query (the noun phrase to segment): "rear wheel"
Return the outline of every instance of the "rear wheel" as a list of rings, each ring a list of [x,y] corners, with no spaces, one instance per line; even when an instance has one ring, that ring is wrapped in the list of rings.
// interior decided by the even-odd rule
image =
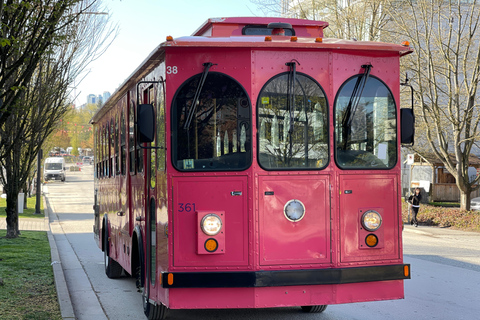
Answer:
[[[105,229],[104,252],[104,260],[105,272],[108,278],[117,278],[121,276],[123,269],[120,264],[109,256],[109,252],[108,233],[107,228],[103,228]]]
[[[162,320],[166,319],[168,308],[160,302],[156,305],[152,304],[149,300],[149,295],[147,291],[143,285],[142,287],[142,267],[141,265],[136,268],[135,274],[137,290],[142,293],[142,300],[144,312],[145,316],[150,320]]]
[[[150,303],[148,298],[145,293],[145,290],[143,290],[142,295],[142,297],[144,313],[149,320],[162,320],[166,319],[168,308],[164,305],[162,303],[158,303],[157,305]]]
[[[327,307],[327,305],[316,305],[312,306],[303,306],[301,307],[303,312],[308,313],[322,313]]]

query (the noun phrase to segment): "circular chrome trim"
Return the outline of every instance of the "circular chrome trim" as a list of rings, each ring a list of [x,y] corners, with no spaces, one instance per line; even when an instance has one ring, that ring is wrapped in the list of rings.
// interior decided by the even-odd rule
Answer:
[[[206,235],[211,236],[217,235],[221,231],[223,226],[223,222],[222,220],[217,214],[209,213],[210,214],[206,214],[202,219],[200,225],[201,229]],[[216,233],[208,232],[205,230],[204,225],[205,220],[210,217],[216,217],[220,222],[220,227]]]
[[[379,212],[378,212],[374,210],[368,210],[362,215],[361,222],[362,226],[368,231],[372,232],[377,230],[381,227],[383,219]],[[377,227],[375,228],[370,228],[366,226],[365,221],[366,215],[373,213],[377,215],[379,219],[379,223]]]
[[[287,202],[284,207],[284,215],[286,218],[288,220],[292,222],[297,222],[303,219],[305,215],[306,212],[304,204],[299,200],[295,199],[292,199]],[[298,219],[293,219],[288,216],[287,211],[287,207],[293,203],[296,205],[300,205],[303,211],[301,215]]]

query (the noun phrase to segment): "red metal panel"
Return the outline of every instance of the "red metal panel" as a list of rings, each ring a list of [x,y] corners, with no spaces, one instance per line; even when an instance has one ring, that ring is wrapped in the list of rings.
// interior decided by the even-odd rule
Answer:
[[[280,176],[259,176],[259,195],[260,249],[260,265],[278,265],[285,264],[290,265],[326,263],[330,262],[330,209],[328,176],[324,175],[303,176],[297,175],[284,175]],[[305,206],[305,217],[297,222],[288,221],[284,214],[284,206],[291,199],[299,199]]]
[[[242,28],[247,25],[267,25],[272,22],[278,22],[278,18],[268,17],[223,17],[221,18],[212,18],[208,20],[194,32],[194,35],[199,36],[242,36]],[[322,37],[323,35],[323,29],[328,26],[328,22],[309,20],[304,19],[282,18],[282,22],[290,23],[295,30],[297,36]],[[213,28],[215,31],[211,32]]]
[[[174,241],[173,245],[174,251],[174,267],[199,267],[203,269],[234,266],[247,268],[248,260],[248,242],[247,177],[234,176],[210,177],[176,177],[173,181],[173,215]],[[197,254],[198,232],[202,232],[197,221],[197,211],[217,213],[225,212],[225,221],[224,248],[226,249],[224,254]],[[231,196],[233,191],[242,192],[240,196]]]
[[[388,260],[401,259],[398,237],[397,186],[397,175],[376,175],[373,173],[369,175],[365,175],[345,174],[340,176],[340,238],[339,236],[340,245],[341,263],[369,261],[374,261],[378,262]],[[375,210],[381,214],[382,218],[382,225],[377,231],[371,232],[364,230],[361,224],[361,215],[368,210]],[[375,234],[379,240],[379,245],[373,248],[368,248],[365,244],[365,239],[366,235],[371,233]]]
[[[192,309],[205,308],[209,309],[228,308],[256,308],[279,307],[310,305],[325,305],[358,302],[403,299],[404,295],[403,280],[398,280],[394,281],[389,281],[331,285],[298,286],[278,287],[244,288],[198,288],[170,289],[169,294],[170,298],[167,307],[174,309]]]

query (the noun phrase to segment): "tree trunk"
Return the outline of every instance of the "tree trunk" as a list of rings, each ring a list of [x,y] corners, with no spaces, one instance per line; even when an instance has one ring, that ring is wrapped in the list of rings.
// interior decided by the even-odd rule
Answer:
[[[460,190],[460,208],[463,210],[470,210],[471,193],[470,190],[469,191],[467,187],[467,191],[465,192],[462,190]]]
[[[14,206],[13,211],[11,207],[10,209],[7,202],[6,214],[7,212],[6,224],[7,222],[7,229],[6,238],[16,238],[20,235],[19,228],[18,218],[18,214],[16,210],[16,206]]]

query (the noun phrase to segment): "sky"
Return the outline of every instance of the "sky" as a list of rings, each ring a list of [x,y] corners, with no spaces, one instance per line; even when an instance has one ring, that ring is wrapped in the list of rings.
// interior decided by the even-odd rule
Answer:
[[[77,97],[75,104],[80,106],[86,103],[88,94],[100,95],[106,90],[113,94],[117,87],[121,85],[156,47],[170,35],[176,38],[184,36],[189,36],[209,18],[222,17],[265,16],[256,6],[248,0],[102,0],[111,22],[119,28],[118,34],[105,53],[87,67],[81,78],[76,81],[73,95]]]

